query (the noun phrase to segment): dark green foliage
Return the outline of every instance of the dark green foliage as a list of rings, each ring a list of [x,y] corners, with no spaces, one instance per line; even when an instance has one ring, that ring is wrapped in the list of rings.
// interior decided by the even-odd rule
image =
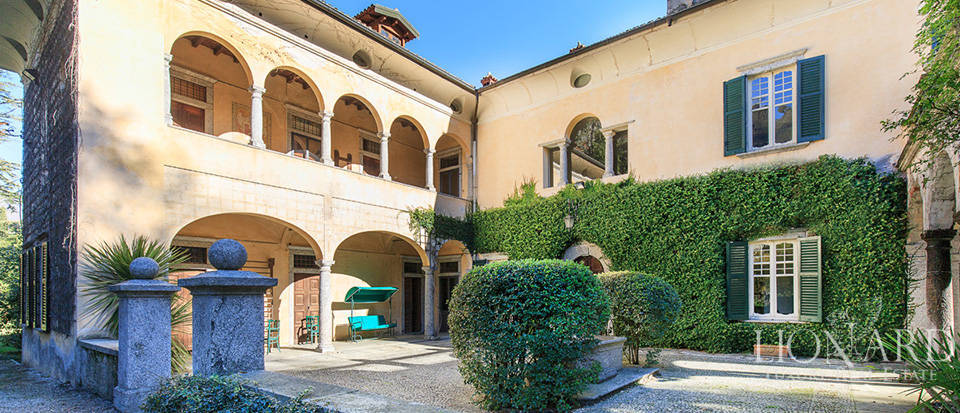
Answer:
[[[302,396],[282,403],[251,388],[252,383],[240,379],[234,376],[223,377],[215,376],[206,377],[192,376],[184,376],[171,379],[157,391],[149,396],[142,406],[145,412],[166,413],[197,412],[292,413],[320,413],[329,411],[319,406],[302,402]]]
[[[791,342],[797,354],[810,354],[815,349],[813,335],[829,331],[848,345],[849,322],[857,323],[854,348],[867,348],[872,328],[888,331],[903,326],[907,311],[907,258],[904,250],[906,229],[905,184],[901,176],[879,173],[868,161],[825,156],[812,163],[751,170],[722,170],[707,175],[643,183],[631,179],[615,184],[590,183],[578,190],[570,186],[554,196],[518,206],[484,210],[473,215],[475,252],[504,252],[512,258],[557,258],[574,241],[583,240],[597,244],[611,261],[614,269],[655,274],[671,284],[679,293],[685,308],[672,329],[663,337],[649,344],[659,347],[687,348],[717,352],[750,351],[760,329],[763,342],[776,345],[778,329],[784,329],[786,335],[805,329]],[[727,321],[725,314],[724,243],[780,234],[801,227],[822,237],[824,323],[807,324],[762,324]],[[567,215],[573,219],[573,228],[567,229],[563,221]]]
[[[671,285],[659,278],[641,273],[624,271],[600,274],[599,278],[610,302],[610,308],[613,331],[614,335],[626,337],[625,352],[634,364],[639,364],[639,348],[652,345],[667,333],[680,314],[681,301],[677,292]]]
[[[460,370],[465,382],[475,387],[481,407],[492,410],[513,409],[524,411],[550,409],[569,410],[575,396],[589,383],[597,379],[598,368],[574,368],[572,364],[596,347],[595,335],[602,332],[608,320],[607,300],[598,279],[584,266],[569,261],[551,260],[524,260],[493,263],[472,269],[456,287],[451,298],[449,322],[454,353],[460,362]]]
[[[910,144],[916,146],[918,154],[937,154],[945,150],[957,154],[956,142],[960,139],[960,0],[921,0],[919,12],[925,20],[916,34],[913,50],[918,56],[917,67],[915,71],[917,82],[905,100],[910,108],[894,112],[894,118],[884,121],[883,126],[885,130],[897,133]],[[908,160],[910,169],[923,170],[933,165],[934,156],[917,156]]]
[[[472,251],[474,247],[472,242],[473,238],[473,224],[468,220],[461,220],[436,213],[433,209],[425,208],[417,208],[406,211],[410,214],[410,227],[413,232],[419,236],[436,239],[459,240],[463,242],[466,247]]]
[[[103,323],[108,332],[115,338],[118,334],[119,300],[116,294],[108,290],[110,286],[133,279],[129,271],[129,265],[135,258],[146,257],[154,259],[159,265],[158,280],[166,280],[171,268],[185,261],[186,257],[185,253],[175,251],[154,240],[150,240],[143,236],[137,236],[128,242],[123,235],[115,242],[102,242],[96,246],[88,245],[83,248],[80,274],[86,281],[81,290],[83,296],[91,300],[83,314]],[[175,296],[171,302],[171,328],[173,332],[180,331],[191,324],[191,301]],[[171,343],[172,366],[173,372],[184,372],[189,365],[191,356],[185,344],[174,336]]]
[[[883,346],[889,353],[888,357],[892,359],[901,359],[908,365],[915,383],[911,392],[921,392],[917,405],[910,412],[960,412],[960,359],[956,351],[957,336],[951,337],[942,330],[937,330],[936,336],[928,336],[923,330],[905,334],[899,337],[891,334],[882,342]]]

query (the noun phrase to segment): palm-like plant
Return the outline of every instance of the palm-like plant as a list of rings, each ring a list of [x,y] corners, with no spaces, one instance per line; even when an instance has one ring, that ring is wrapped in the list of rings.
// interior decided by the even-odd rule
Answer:
[[[81,289],[82,295],[90,300],[83,314],[102,324],[109,334],[114,337],[118,336],[119,301],[117,295],[109,290],[110,286],[134,279],[129,270],[129,265],[137,257],[148,257],[153,259],[160,265],[156,279],[166,281],[172,267],[185,261],[187,257],[185,253],[168,248],[161,243],[143,236],[136,236],[129,241],[122,235],[114,242],[102,242],[97,245],[88,245],[84,247],[80,267],[80,274],[86,280]],[[178,296],[171,301],[171,327],[173,331],[181,331],[192,322],[190,301]],[[190,360],[190,354],[185,345],[174,336],[171,351],[173,372],[181,372],[185,370]]]
[[[929,337],[921,331],[910,332],[904,339],[890,335],[883,342],[884,347],[904,360],[916,379],[911,392],[919,392],[918,403],[910,412],[940,411],[956,413],[960,411],[960,358],[955,350],[956,338],[943,331],[937,331],[936,335]]]

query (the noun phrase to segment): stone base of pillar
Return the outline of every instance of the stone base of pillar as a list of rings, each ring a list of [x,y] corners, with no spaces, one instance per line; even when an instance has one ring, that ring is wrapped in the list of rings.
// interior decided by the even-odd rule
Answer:
[[[116,409],[122,413],[126,413],[141,412],[140,406],[155,389],[145,389],[141,388],[135,389],[125,389],[118,386],[114,388],[113,399],[113,404]]]
[[[317,347],[317,351],[321,353],[327,353],[336,352],[335,348],[332,343],[322,343]]]

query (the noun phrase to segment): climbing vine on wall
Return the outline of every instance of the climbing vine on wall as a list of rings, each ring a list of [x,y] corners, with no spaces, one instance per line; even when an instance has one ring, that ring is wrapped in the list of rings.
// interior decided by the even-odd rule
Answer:
[[[794,352],[813,354],[818,337],[823,343],[822,353],[833,348],[823,333],[830,332],[844,348],[863,351],[870,346],[874,328],[883,333],[903,326],[907,316],[906,197],[905,182],[899,175],[880,172],[867,160],[846,160],[827,155],[811,163],[746,170],[722,170],[705,175],[642,183],[631,179],[612,184],[588,183],[581,190],[570,186],[550,198],[529,197],[504,207],[480,211],[461,221],[424,210],[410,214],[430,232],[463,241],[474,252],[502,252],[513,258],[559,258],[572,243],[581,240],[599,245],[615,270],[633,270],[656,275],[672,284],[680,294],[685,307],[675,326],[656,346],[686,348],[722,352],[750,350],[759,330],[764,344],[777,344],[780,328],[793,337]],[[763,324],[727,321],[725,315],[725,243],[781,234],[794,229],[803,229],[822,237],[824,323],[805,324]]]

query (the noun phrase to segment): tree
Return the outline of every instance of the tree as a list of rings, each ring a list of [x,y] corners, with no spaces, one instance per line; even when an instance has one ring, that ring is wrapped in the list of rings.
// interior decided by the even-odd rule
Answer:
[[[905,100],[910,106],[908,110],[894,112],[894,118],[883,122],[884,131],[896,131],[911,145],[915,145],[920,156],[915,156],[906,166],[917,171],[930,168],[937,153],[944,151],[956,153],[960,150],[960,95],[960,0],[923,0],[919,11],[925,20],[916,35],[913,50],[919,57],[916,72],[920,72],[920,77]]]
[[[0,69],[0,144],[16,139],[20,139],[20,129],[23,100],[17,93],[18,89],[14,83],[10,81],[12,73]],[[0,201],[4,202],[11,211],[20,205],[20,187],[19,182],[20,164],[0,158]]]

